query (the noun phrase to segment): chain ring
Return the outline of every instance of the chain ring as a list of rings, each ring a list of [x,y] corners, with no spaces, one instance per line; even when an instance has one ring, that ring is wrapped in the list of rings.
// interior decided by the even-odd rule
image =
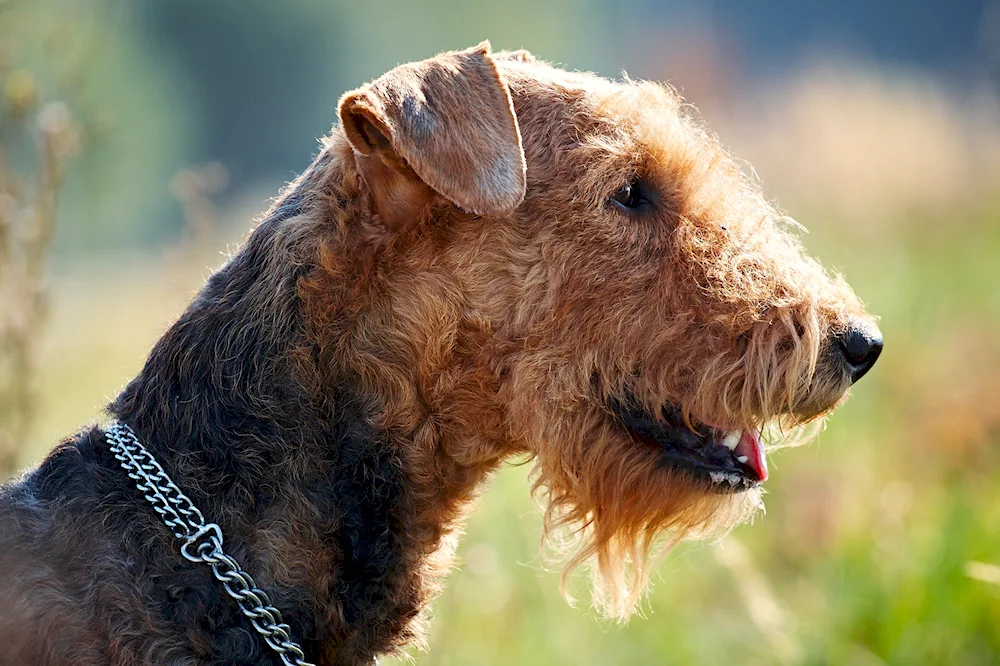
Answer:
[[[183,541],[180,547],[181,555],[190,562],[207,564],[217,579],[270,649],[278,654],[284,666],[315,666],[305,660],[304,652],[298,644],[292,640],[290,626],[284,623],[280,611],[272,605],[269,596],[257,587],[252,577],[244,571],[237,561],[224,552],[222,531],[218,524],[206,522],[201,512],[194,504],[174,483],[153,456],[141,443],[128,425],[117,422],[105,430],[106,440],[110,449],[122,467],[176,538]]]

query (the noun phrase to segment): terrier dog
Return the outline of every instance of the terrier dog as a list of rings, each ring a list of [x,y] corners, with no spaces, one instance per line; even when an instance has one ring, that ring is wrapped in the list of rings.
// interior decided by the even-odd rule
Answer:
[[[0,662],[7,664],[364,664],[421,638],[424,610],[450,565],[458,527],[480,488],[506,458],[533,459],[536,494],[545,503],[545,532],[570,531],[578,541],[567,566],[594,565],[597,599],[611,616],[627,616],[640,599],[659,545],[720,532],[747,518],[761,505],[767,432],[786,434],[831,412],[880,355],[881,334],[847,285],[804,254],[790,222],[775,211],[671,90],[653,83],[619,82],[554,68],[522,52],[491,52],[487,43],[398,68],[342,98],[336,126],[307,171],[287,187],[240,248],[156,344],[143,370],[108,407],[115,426],[91,427],[65,440],[36,468],[0,491]],[[231,576],[224,586],[203,562],[219,564],[222,548],[270,596],[251,599]],[[207,528],[171,520],[168,511],[190,508],[164,487],[168,475],[219,536],[202,543]],[[239,605],[281,611],[249,621]],[[258,624],[285,628],[261,641]],[[299,645],[301,657],[272,647]]]

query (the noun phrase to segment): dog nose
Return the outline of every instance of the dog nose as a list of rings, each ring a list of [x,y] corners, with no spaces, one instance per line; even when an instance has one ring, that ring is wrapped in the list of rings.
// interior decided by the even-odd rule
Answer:
[[[882,335],[878,328],[871,324],[862,320],[854,320],[845,331],[836,336],[836,343],[844,359],[850,368],[852,383],[856,382],[869,371],[878,358],[883,348],[883,340]]]

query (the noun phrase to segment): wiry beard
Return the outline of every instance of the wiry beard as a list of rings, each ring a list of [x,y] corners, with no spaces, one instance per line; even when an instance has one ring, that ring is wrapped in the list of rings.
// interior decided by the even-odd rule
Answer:
[[[776,311],[770,324],[749,331],[738,354],[724,351],[698,360],[702,371],[693,390],[679,397],[668,389],[677,377],[668,371],[599,372],[592,366],[548,374],[551,397],[539,421],[537,403],[521,402],[525,415],[534,407],[533,431],[524,435],[535,458],[533,491],[545,508],[544,540],[555,557],[565,565],[563,580],[579,567],[589,567],[592,575],[594,605],[605,615],[621,620],[631,616],[644,595],[652,568],[671,547],[684,540],[723,536],[764,508],[760,486],[739,486],[730,492],[720,492],[700,474],[666,460],[662,450],[629,436],[599,396],[634,395],[650,414],[661,414],[667,405],[676,405],[693,430],[706,423],[714,427],[758,429],[767,450],[805,442],[821,428],[822,416],[839,404],[848,384],[841,373],[828,371],[822,359],[824,326],[815,310],[790,308]],[[587,375],[588,391],[572,390]],[[618,365],[635,368],[638,361]]]
[[[645,592],[651,569],[668,550],[682,540],[722,536],[733,527],[751,518],[763,506],[759,487],[736,493],[713,493],[702,480],[683,470],[664,465],[653,449],[644,450],[633,442],[625,444],[636,450],[634,455],[621,455],[623,433],[601,422],[582,438],[572,460],[580,467],[573,469],[566,459],[539,456],[534,472],[534,494],[545,504],[545,539],[558,559],[565,563],[563,582],[575,568],[591,566],[595,606],[610,618],[625,619],[633,612]]]

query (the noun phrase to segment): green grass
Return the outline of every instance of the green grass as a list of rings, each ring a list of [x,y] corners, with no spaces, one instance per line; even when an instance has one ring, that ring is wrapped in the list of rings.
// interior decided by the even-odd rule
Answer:
[[[464,562],[434,605],[429,653],[414,653],[418,665],[530,664],[897,664],[901,666],[1000,663],[1000,585],[968,575],[970,561],[1000,565],[1000,290],[996,284],[1000,237],[1000,206],[986,202],[966,210],[924,216],[867,231],[861,240],[834,221],[814,221],[806,245],[827,263],[842,268],[857,291],[881,317],[887,348],[880,363],[812,445],[775,454],[765,516],[737,530],[721,544],[690,544],[677,549],[660,567],[643,615],[623,627],[598,620],[589,607],[582,578],[572,582],[580,599],[574,609],[560,597],[558,573],[549,570],[538,551],[539,511],[529,499],[525,468],[508,467],[494,479],[469,522],[460,550]],[[155,261],[127,273],[71,271],[56,278],[52,322],[42,353],[40,415],[35,436],[24,452],[24,462],[35,460],[57,439],[89,420],[138,368],[155,337],[180,310],[206,272]]]

